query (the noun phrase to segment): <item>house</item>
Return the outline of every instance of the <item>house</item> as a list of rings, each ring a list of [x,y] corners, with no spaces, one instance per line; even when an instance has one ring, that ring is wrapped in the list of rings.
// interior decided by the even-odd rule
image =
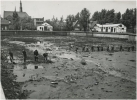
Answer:
[[[34,22],[34,26],[36,26],[36,27],[44,23],[44,17],[42,18],[33,18]]]
[[[78,20],[75,22],[73,22],[73,27],[74,29],[72,30],[77,31],[81,31],[81,26]]]
[[[74,31],[83,31],[84,30],[81,26],[78,20],[75,22],[73,22],[73,25]],[[97,23],[97,21],[91,21],[88,23],[87,30],[91,31]]]
[[[1,30],[8,30],[9,28],[9,21],[5,19],[1,18]]]
[[[94,31],[94,27],[96,26],[97,22],[98,21],[90,21],[89,25],[89,29],[90,31]]]
[[[106,32],[119,33],[125,33],[127,28],[125,28],[127,27],[122,24],[114,24],[108,23],[110,24],[105,24],[99,25],[101,24],[96,24],[93,29],[97,31],[98,32]]]
[[[37,26],[37,30],[40,31],[53,31],[53,27],[49,24],[45,22],[46,23],[40,24],[42,25]]]
[[[28,17],[26,18],[31,17],[25,12],[23,12],[22,3],[20,0],[20,11],[16,11],[16,7],[15,10],[20,18],[25,18]],[[4,19],[5,19],[11,22],[12,21],[13,13],[15,11],[4,11],[4,17],[3,15]]]

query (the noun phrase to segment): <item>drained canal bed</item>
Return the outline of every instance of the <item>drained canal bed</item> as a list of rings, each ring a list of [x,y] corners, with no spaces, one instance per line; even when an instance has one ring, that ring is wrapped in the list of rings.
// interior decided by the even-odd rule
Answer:
[[[13,80],[20,83],[22,83],[21,90],[23,92],[29,91],[27,98],[34,99],[101,99],[131,99],[136,97],[135,93],[136,65],[135,51],[129,51],[131,52],[126,51],[108,52],[106,51],[82,52],[82,49],[79,49],[77,53],[75,52],[75,48],[71,50],[69,48],[69,43],[75,43],[73,42],[80,39],[76,38],[72,41],[70,38],[60,37],[55,40],[51,37],[39,37],[34,39],[36,40],[31,42],[26,43],[25,40],[21,41],[16,41],[20,39],[16,39],[15,41],[9,39],[5,39],[2,43],[3,51],[4,49],[4,54],[8,54],[8,50],[12,51],[14,55],[14,64],[11,64],[8,56],[5,55],[6,57],[4,64],[8,64],[7,65],[8,70],[13,70],[13,74],[17,77]],[[34,61],[33,51],[37,49],[39,53],[39,58],[38,63]],[[25,64],[23,61],[23,57],[21,52],[24,48],[27,53],[27,60]],[[49,62],[44,62],[43,53],[48,52],[49,56],[48,58]],[[10,47],[7,46],[7,44],[10,44]],[[39,42],[40,39],[43,42]],[[76,43],[72,45],[76,46]],[[63,42],[60,41],[65,41]]]

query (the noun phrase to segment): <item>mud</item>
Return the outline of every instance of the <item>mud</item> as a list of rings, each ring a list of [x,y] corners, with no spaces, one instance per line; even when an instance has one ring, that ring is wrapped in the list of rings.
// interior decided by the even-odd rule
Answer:
[[[19,54],[14,53],[15,59],[15,63],[13,69],[13,74],[17,76],[15,82],[23,82],[23,85],[21,91],[29,91],[32,93],[26,98],[35,99],[135,99],[136,97],[136,60],[135,51],[116,51],[112,52],[102,51],[86,52],[82,52],[81,47],[83,46],[78,43],[84,44],[84,43],[89,45],[94,43],[94,45],[110,45],[107,43],[118,45],[122,45],[126,46],[128,45],[132,46],[133,44],[127,42],[125,43],[122,41],[117,42],[114,40],[110,42],[110,40],[101,40],[102,44],[99,43],[100,39],[94,39],[87,42],[84,38],[81,43],[81,38],[63,37],[56,37],[56,39],[53,37],[36,37],[38,38],[33,37],[35,41],[29,42],[24,42],[28,39],[22,39],[23,41],[19,41],[19,39],[13,40],[15,39],[4,39],[3,44],[5,43],[11,45],[7,50],[12,48],[14,51],[14,46],[21,48],[25,48],[29,56],[26,63],[23,62],[23,59],[19,50],[15,50]],[[33,52],[36,48],[39,53],[39,62],[34,62]],[[42,56],[45,51],[49,53],[48,61],[52,61],[52,63],[44,62]],[[69,47],[69,43],[73,44],[74,48],[70,50]],[[81,49],[78,49],[78,53],[75,52],[75,46],[77,46]],[[2,48],[6,48],[6,45],[2,45]],[[10,62],[7,58],[7,63],[11,63]]]

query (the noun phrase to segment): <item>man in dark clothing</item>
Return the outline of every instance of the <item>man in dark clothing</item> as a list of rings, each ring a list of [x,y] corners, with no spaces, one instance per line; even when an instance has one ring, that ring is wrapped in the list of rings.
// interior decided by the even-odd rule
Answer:
[[[130,47],[128,47],[128,52],[130,52]]]
[[[111,51],[114,51],[114,46],[112,46],[111,49]]]
[[[94,46],[91,47],[92,53],[94,50]]]
[[[132,48],[132,51],[134,51],[134,46],[130,47]]]
[[[23,50],[22,53],[23,53],[24,61],[25,63],[26,61],[27,55],[25,50]]]
[[[103,51],[103,46],[101,46],[101,51]]]
[[[48,53],[45,53],[43,54],[44,60],[45,61],[49,60],[48,59]]]
[[[109,51],[109,45],[107,48],[107,51]]]
[[[99,46],[97,46],[98,52],[99,50]]]
[[[10,50],[9,53],[11,63],[13,63],[13,54]]]
[[[85,50],[85,46],[83,46],[82,51],[83,53]]]
[[[120,51],[124,50],[123,49],[122,44],[120,47]]]
[[[77,46],[75,50],[76,52],[77,54],[78,48]]]
[[[34,54],[35,61],[38,61],[38,51],[36,50],[35,49]]]

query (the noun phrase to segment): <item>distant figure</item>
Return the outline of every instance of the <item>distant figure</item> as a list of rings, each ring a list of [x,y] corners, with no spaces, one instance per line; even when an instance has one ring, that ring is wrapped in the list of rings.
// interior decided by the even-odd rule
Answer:
[[[26,61],[27,55],[25,50],[23,50],[22,53],[23,53],[24,61],[25,63]]]
[[[38,51],[36,50],[35,49],[34,54],[35,61],[38,61]]]
[[[128,47],[128,52],[130,52],[130,47]]]
[[[76,52],[77,54],[78,48],[77,46],[75,50]]]
[[[43,55],[44,59],[44,61],[48,61],[48,53],[44,53]]]
[[[99,46],[97,46],[97,50],[99,51]]]
[[[93,44],[91,48],[92,52],[94,51],[94,47]]]
[[[9,53],[11,63],[13,63],[13,54],[10,50]]]
[[[114,51],[114,46],[112,46],[111,49],[111,51]]]
[[[86,48],[86,52],[89,52],[89,48],[87,46]]]
[[[101,51],[103,51],[103,46],[101,46]]]
[[[120,47],[120,51],[124,50],[123,49],[122,44]]]
[[[134,51],[134,46],[130,47],[132,48],[132,51]]]
[[[107,51],[109,51],[109,45],[107,48]]]
[[[85,46],[83,46],[82,51],[83,53],[85,50]]]

